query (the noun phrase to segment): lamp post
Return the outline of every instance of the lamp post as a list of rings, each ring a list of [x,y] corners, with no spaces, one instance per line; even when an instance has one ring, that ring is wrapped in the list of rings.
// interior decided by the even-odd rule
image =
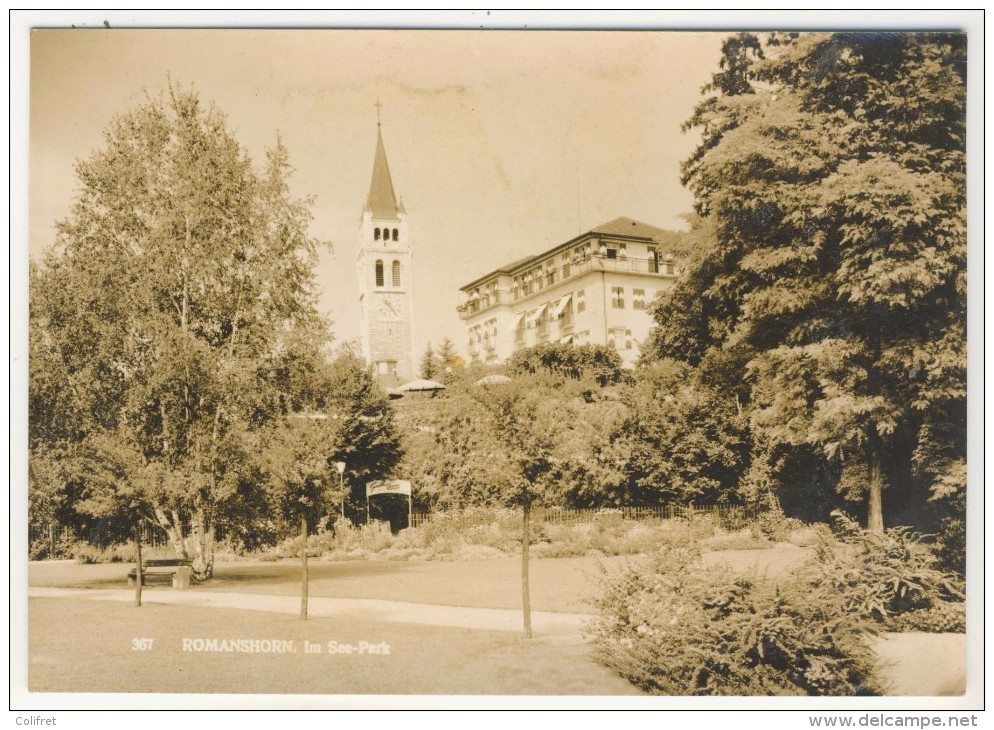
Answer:
[[[345,503],[345,496],[343,476],[346,467],[346,463],[343,461],[338,461],[335,465],[340,478],[340,488],[342,492],[341,514],[344,521],[345,515],[344,507]]]

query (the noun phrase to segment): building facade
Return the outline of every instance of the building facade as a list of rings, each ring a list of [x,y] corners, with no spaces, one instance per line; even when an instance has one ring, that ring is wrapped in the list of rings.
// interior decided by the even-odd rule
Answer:
[[[618,218],[542,253],[504,266],[462,287],[459,314],[467,329],[468,352],[472,363],[499,364],[519,349],[549,342],[608,345],[617,350],[625,366],[633,366],[653,323],[646,309],[659,292],[671,287],[676,275],[672,256],[663,248],[668,232],[627,218]]]
[[[357,270],[359,287],[360,319],[363,353],[382,385],[390,387],[414,378],[415,365],[413,347],[412,268],[413,243],[405,209],[395,194],[380,127],[378,121],[376,147],[370,186],[357,234]]]

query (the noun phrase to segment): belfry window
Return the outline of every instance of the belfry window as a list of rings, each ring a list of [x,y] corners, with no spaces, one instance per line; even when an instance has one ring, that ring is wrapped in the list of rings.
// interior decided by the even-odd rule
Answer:
[[[374,238],[375,242],[380,240],[381,229],[378,227],[374,229]]]
[[[395,228],[392,232],[392,240],[396,242],[397,241],[399,240],[399,230]]]
[[[378,287],[384,287],[384,265],[382,260],[377,260],[375,263],[375,285]]]
[[[398,288],[401,286],[401,266],[399,261],[394,260],[392,264],[392,283],[393,287]]]

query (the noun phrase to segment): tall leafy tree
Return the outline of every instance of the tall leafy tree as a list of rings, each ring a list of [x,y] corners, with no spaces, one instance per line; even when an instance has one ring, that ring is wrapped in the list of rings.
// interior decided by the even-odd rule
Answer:
[[[663,359],[640,368],[633,384],[626,392],[627,414],[615,432],[615,451],[623,462],[626,502],[630,504],[713,504],[739,501],[742,497],[738,488],[749,459],[746,417],[725,389],[714,387],[700,374],[705,371],[671,359]]]
[[[725,74],[735,68],[738,80],[716,75],[713,95],[700,104],[689,124],[702,130],[702,144],[684,167],[685,180],[713,234],[685,276],[656,309],[657,322],[686,327],[685,333],[656,339],[657,354],[699,359],[707,349],[743,348],[753,352],[743,373],[749,385],[753,482],[775,481],[785,456],[812,448],[842,469],[838,488],[850,498],[866,500],[868,527],[883,530],[885,484],[896,488],[914,474],[937,494],[963,489],[964,461],[966,242],[965,211],[965,36],[956,33],[821,34],[771,35],[761,53],[726,52]],[[667,318],[698,299],[690,317]],[[896,501],[914,498],[892,492]]]
[[[328,463],[342,462],[346,463],[345,482],[345,514],[354,516],[364,509],[367,482],[392,477],[403,456],[403,448],[393,409],[386,395],[373,376],[365,361],[353,350],[345,348],[332,360],[328,369],[324,396],[316,403],[328,416],[335,428]]]
[[[496,450],[509,466],[508,490],[504,496],[506,502],[520,504],[522,511],[522,558],[521,571],[523,626],[526,638],[532,638],[530,587],[530,574],[531,510],[534,503],[550,488],[558,453],[557,445],[562,440],[562,414],[550,389],[551,379],[546,375],[520,377],[510,382],[483,386],[474,394],[494,434]]]
[[[127,434],[149,479],[146,483],[150,517],[167,530],[178,555],[193,558],[195,575],[204,579],[212,573],[214,528],[245,487],[251,433],[271,415],[287,408],[286,389],[272,374],[286,371],[301,347],[314,349],[329,332],[316,313],[313,271],[318,243],[308,234],[309,201],[292,199],[288,185],[290,169],[286,150],[279,141],[258,173],[216,109],[204,105],[196,93],[170,85],[168,92],[115,119],[106,130],[103,147],[76,165],[79,190],[70,215],[59,223],[56,243],[33,275],[31,294],[31,435],[33,456],[56,448],[71,451],[94,433]],[[68,407],[76,415],[71,428],[58,429],[56,416]],[[65,407],[52,407],[62,394],[68,398]]]
[[[337,429],[325,414],[299,414],[295,417],[276,423],[260,434],[262,470],[268,488],[273,511],[285,520],[299,524],[301,543],[300,549],[302,568],[300,616],[306,619],[308,614],[309,582],[307,538],[313,526],[328,512],[333,490],[337,491],[337,482],[332,479],[333,467],[328,454],[336,441]]]

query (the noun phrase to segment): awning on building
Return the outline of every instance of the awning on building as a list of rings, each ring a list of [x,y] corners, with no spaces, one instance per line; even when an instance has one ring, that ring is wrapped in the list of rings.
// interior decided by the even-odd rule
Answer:
[[[528,324],[530,327],[534,327],[541,316],[548,306],[548,303],[544,303],[535,310],[529,314],[528,319]]]
[[[556,303],[550,315],[550,319],[555,319],[560,316],[572,297],[572,293],[569,293],[559,299]]]
[[[522,325],[522,323],[526,314],[526,311],[522,311],[515,315],[514,329],[519,329]]]

